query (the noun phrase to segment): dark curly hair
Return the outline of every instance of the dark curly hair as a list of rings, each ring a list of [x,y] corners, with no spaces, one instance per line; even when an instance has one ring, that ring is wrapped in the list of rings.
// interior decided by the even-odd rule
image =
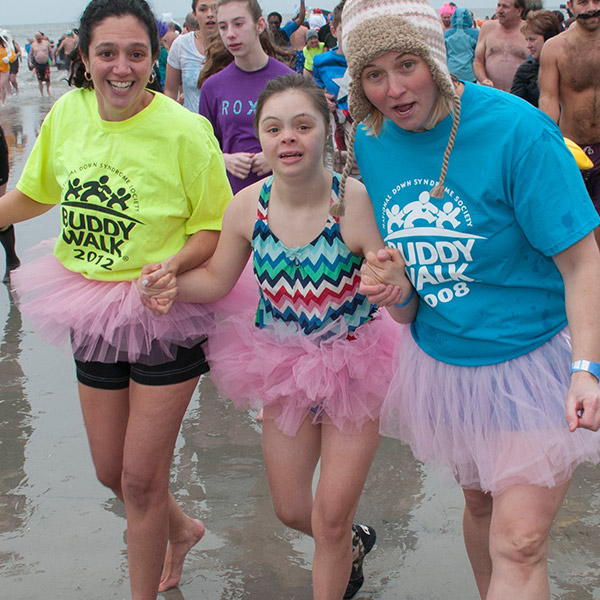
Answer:
[[[80,19],[79,32],[79,39],[77,54],[73,53],[72,57],[73,61],[68,80],[69,84],[81,88],[93,88],[92,82],[85,79],[85,68],[81,56],[87,59],[90,45],[94,30],[104,19],[111,17],[132,16],[139,20],[148,33],[153,58],[157,57],[160,49],[160,45],[155,16],[146,0],[92,0],[85,9]]]

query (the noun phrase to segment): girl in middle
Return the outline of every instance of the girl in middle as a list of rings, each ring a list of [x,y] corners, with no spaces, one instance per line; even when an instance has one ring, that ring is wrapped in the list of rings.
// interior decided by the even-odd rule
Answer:
[[[222,320],[209,351],[212,376],[220,392],[240,406],[264,407],[263,438],[264,459],[276,514],[287,525],[314,537],[313,584],[315,599],[337,600],[352,597],[363,583],[362,560],[375,541],[373,528],[351,524],[379,440],[379,411],[390,380],[393,349],[401,330],[359,293],[361,258],[384,247],[363,184],[348,178],[345,193],[349,201],[345,216],[338,219],[328,213],[339,192],[339,177],[324,167],[324,149],[329,127],[329,110],[323,91],[310,79],[293,73],[269,82],[257,102],[255,122],[261,146],[274,176],[239,191],[227,208],[218,247],[209,265],[175,278],[156,265],[147,265],[137,284],[145,303],[157,312],[167,312],[173,301],[212,302],[224,297],[233,287],[253,251],[253,267],[260,294],[258,309],[252,308]],[[390,294],[391,311],[402,321],[411,321],[411,288],[400,259],[395,270],[395,293]],[[314,499],[312,492],[313,477],[319,458],[322,465]]]

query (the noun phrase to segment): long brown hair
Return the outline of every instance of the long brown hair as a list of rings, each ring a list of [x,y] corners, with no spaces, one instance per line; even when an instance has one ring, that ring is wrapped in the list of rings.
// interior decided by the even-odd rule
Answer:
[[[212,35],[206,48],[206,61],[199,75],[197,84],[198,90],[210,76],[219,72],[231,63],[235,59],[224,44],[219,33]],[[289,66],[293,66],[296,57],[294,52],[274,45],[270,33],[265,29],[259,36],[262,48],[268,56],[276,59]]]

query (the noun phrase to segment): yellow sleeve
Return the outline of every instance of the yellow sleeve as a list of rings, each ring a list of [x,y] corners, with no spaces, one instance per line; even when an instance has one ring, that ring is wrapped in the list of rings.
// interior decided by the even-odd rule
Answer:
[[[186,224],[186,233],[190,235],[201,230],[221,230],[223,215],[227,206],[233,195],[226,173],[225,165],[220,147],[213,133],[210,123],[203,117],[199,117],[202,121],[201,129],[204,139],[194,142],[204,146],[206,155],[203,167],[198,173],[192,185],[187,193],[191,208],[191,215]]]
[[[49,204],[58,204],[61,200],[61,188],[56,178],[54,167],[52,131],[53,118],[55,113],[53,108],[43,121],[40,132],[18,182],[16,186],[21,192],[40,203]]]

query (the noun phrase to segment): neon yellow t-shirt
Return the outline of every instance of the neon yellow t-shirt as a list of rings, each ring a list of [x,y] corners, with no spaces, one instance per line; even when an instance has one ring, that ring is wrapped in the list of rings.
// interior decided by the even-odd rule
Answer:
[[[304,59],[305,57],[304,68],[312,73],[314,57],[319,54],[323,53],[324,47],[325,46],[324,42],[319,42],[319,46],[314,48],[310,48],[306,45],[303,49]]]
[[[145,264],[159,262],[179,251],[191,235],[201,230],[220,230],[224,210],[232,196],[221,152],[208,121],[161,94],[156,94],[147,107],[129,119],[116,123],[100,119],[95,92],[79,88],[62,96],[48,114],[17,186],[21,192],[40,203],[61,205],[61,232],[53,252],[64,266],[91,279],[116,281],[136,278]]]

